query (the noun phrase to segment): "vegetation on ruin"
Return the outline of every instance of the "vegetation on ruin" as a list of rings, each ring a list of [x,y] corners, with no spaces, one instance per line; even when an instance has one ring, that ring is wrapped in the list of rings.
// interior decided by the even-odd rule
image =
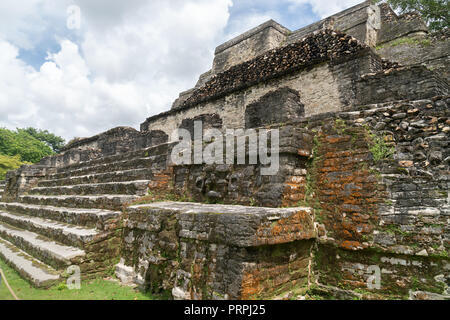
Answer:
[[[186,194],[182,193],[176,193],[171,183],[167,188],[160,190],[154,191],[156,190],[149,189],[148,194],[132,202],[131,205],[140,205],[158,202],[172,201],[179,202],[193,202],[194,200]]]
[[[376,47],[376,50],[380,50],[386,47],[386,46],[393,47],[394,47],[402,45],[421,46],[426,47],[431,46],[431,40],[429,39],[422,39],[410,37],[404,37],[395,40],[386,44],[383,44]]]
[[[384,135],[378,135],[368,131],[369,139],[370,139],[369,144],[369,150],[371,153],[375,162],[378,162],[383,160],[387,160],[393,157],[393,156],[395,152],[395,148],[391,146],[386,143],[386,139]]]
[[[312,154],[313,155],[309,160],[307,166],[307,171],[305,192],[305,196],[303,200],[298,203],[298,206],[307,206],[313,208],[315,213],[315,217],[317,221],[321,222],[322,218],[320,215],[321,210],[320,203],[318,199],[315,195],[316,186],[318,178],[318,174],[317,170],[318,164],[322,159],[320,153],[319,155],[320,142],[319,138],[316,133],[313,139]]]

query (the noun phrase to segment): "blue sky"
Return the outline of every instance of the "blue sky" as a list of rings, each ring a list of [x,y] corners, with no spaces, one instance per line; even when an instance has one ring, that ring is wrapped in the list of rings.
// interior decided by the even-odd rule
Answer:
[[[228,25],[228,28],[237,22],[244,20],[251,14],[253,14],[258,17],[270,17],[284,26],[292,30],[295,30],[321,19],[318,13],[313,11],[311,4],[306,2],[296,5],[287,1],[256,1],[243,0],[239,1],[235,1],[233,5],[230,9],[230,17]]]
[[[49,130],[67,139],[93,135],[116,126],[126,125],[137,128],[148,116],[168,110],[178,93],[194,86],[199,75],[211,67],[215,47],[235,36],[272,18],[291,30],[300,28],[360,2],[356,0],[149,0],[116,1],[106,0],[2,0],[0,4],[0,127],[13,128],[31,126]],[[67,28],[67,20],[71,17],[67,10],[72,4],[80,8],[80,29]]]
[[[48,33],[44,34],[42,39],[38,42],[31,48],[20,48],[18,58],[37,69],[45,62],[49,52],[56,52],[60,49],[60,45],[58,39],[66,38],[76,43],[80,43],[80,38],[76,33],[69,30],[65,28],[56,28],[52,30],[52,28],[50,25]]]

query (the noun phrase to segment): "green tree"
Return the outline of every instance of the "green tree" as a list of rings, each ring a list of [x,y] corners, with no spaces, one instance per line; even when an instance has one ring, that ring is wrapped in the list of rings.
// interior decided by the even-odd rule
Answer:
[[[17,131],[14,131],[3,128],[0,128],[0,154],[10,156],[14,156],[18,155],[21,161],[24,161],[34,163],[39,162],[43,157],[48,156],[54,154],[53,150],[45,143],[39,140],[28,133],[24,130],[17,129]]]
[[[26,132],[37,139],[45,143],[52,148],[52,149],[55,153],[59,153],[64,146],[66,141],[62,138],[46,130],[40,130],[30,127],[27,128],[23,129],[19,129],[17,130],[22,130]]]
[[[11,170],[14,170],[25,164],[32,164],[27,162],[22,162],[19,155],[13,156],[1,155],[0,153],[0,180],[4,180],[7,172]]]
[[[450,2],[447,0],[375,0],[376,3],[385,2],[391,5],[394,10],[398,10],[402,14],[407,12],[416,11],[421,14],[421,15],[426,22],[431,31],[436,31],[446,29],[450,26]]]

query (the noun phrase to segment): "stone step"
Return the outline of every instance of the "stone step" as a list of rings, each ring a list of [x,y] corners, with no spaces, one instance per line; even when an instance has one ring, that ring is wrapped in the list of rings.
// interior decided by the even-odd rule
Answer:
[[[0,222],[4,222],[12,226],[34,232],[55,240],[63,244],[76,247],[83,248],[85,244],[95,239],[96,236],[99,235],[99,231],[89,228],[85,228],[51,220],[14,213],[0,211]]]
[[[153,169],[143,168],[141,169],[137,169],[125,170],[110,172],[94,174],[79,176],[73,176],[65,178],[59,179],[43,180],[39,181],[38,186],[41,187],[49,187],[62,186],[84,184],[100,183],[117,182],[121,182],[137,180],[153,180]]]
[[[82,208],[87,208],[92,209],[92,208],[112,210],[115,211],[121,211],[125,205],[130,203],[140,198],[139,196],[133,195],[108,195],[86,196],[63,195],[57,196],[27,195],[19,196],[20,202],[31,204],[47,205],[52,206],[59,207]]]
[[[57,283],[61,279],[58,271],[34,258],[25,252],[21,250],[6,240],[0,239],[0,257],[24,278],[31,282],[32,285],[39,288],[47,288]],[[20,293],[18,293],[20,297]]]
[[[108,225],[112,223],[120,217],[121,213],[122,212],[97,209],[76,208],[58,207],[45,205],[41,205],[21,203],[4,203],[0,202],[0,210],[48,219],[69,224],[100,229],[101,230],[105,230]]]
[[[108,164],[116,162],[129,161],[136,158],[146,158],[150,157],[156,160],[160,159],[164,159],[170,150],[170,146],[175,143],[166,143],[139,150],[125,153],[93,159],[88,161],[78,162],[64,167],[58,168],[58,172],[63,172],[67,170],[72,170],[104,164]]]
[[[149,180],[140,180],[138,181],[112,182],[107,183],[89,184],[49,187],[39,187],[33,188],[28,191],[28,194],[33,195],[90,195],[113,194],[139,195],[142,196],[146,194],[148,190]]]
[[[185,239],[205,241],[211,243],[217,243],[240,247],[256,247],[260,246],[286,243],[301,240],[316,238],[316,230],[314,224],[313,210],[309,207],[274,208],[234,205],[211,204],[187,202],[157,202],[126,207],[127,219],[124,228],[133,234],[135,229],[158,231],[164,225],[161,221],[170,215],[178,222],[178,236]],[[123,237],[134,236],[125,233]]]
[[[36,233],[18,228],[0,221],[0,237],[10,242],[16,246],[34,257],[56,269],[62,269],[72,264],[76,264],[79,259],[86,255],[82,249],[64,245]]]
[[[106,164],[99,164],[92,166],[83,167],[78,169],[70,170],[65,168],[57,173],[51,174],[46,177],[45,180],[49,180],[67,178],[77,176],[82,176],[92,174],[112,172],[132,169],[153,168],[157,169],[159,168],[154,162],[154,158],[150,157],[145,158],[137,158],[130,160],[125,160],[117,162]]]

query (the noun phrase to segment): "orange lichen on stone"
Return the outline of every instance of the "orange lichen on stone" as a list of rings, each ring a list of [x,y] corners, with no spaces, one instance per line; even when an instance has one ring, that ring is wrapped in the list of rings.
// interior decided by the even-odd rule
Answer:
[[[298,202],[305,198],[306,184],[306,177],[302,176],[290,176],[285,183],[285,189],[283,195],[282,202],[282,206],[287,207],[296,206]]]
[[[378,204],[382,201],[378,186],[378,179],[367,167],[370,152],[368,142],[365,138],[366,134],[363,128],[357,128],[352,131],[352,135],[336,135],[331,128],[330,132],[321,132],[317,138],[319,142],[317,150],[318,159],[315,164],[315,192],[316,202],[320,207],[316,214],[324,225],[328,235],[333,238],[337,245],[349,250],[353,250],[357,248],[362,248],[363,237],[371,234],[377,219],[375,214]]]
[[[170,182],[172,178],[172,176],[170,172],[163,172],[161,173],[155,173],[153,177],[151,182],[149,183],[149,187],[153,190],[157,190],[166,189]]]
[[[306,285],[309,272],[308,268],[310,257],[306,256],[307,257],[299,257],[292,261],[286,261],[285,263],[267,262],[262,262],[252,266],[243,273],[241,284],[241,295],[240,299],[247,300],[273,298],[279,288],[285,288],[287,292],[294,287],[303,283]]]
[[[241,283],[242,288],[241,299],[244,300],[249,300],[253,297],[259,294],[262,290],[259,286],[258,276],[257,273],[259,271],[255,271],[255,274],[251,273],[244,273],[243,277],[242,278],[242,285]]]
[[[341,248],[349,250],[355,250],[362,249],[363,247],[360,242],[356,241],[354,241],[346,240],[342,242],[340,246]]]
[[[414,164],[414,162],[412,161],[399,161],[399,165],[402,167],[412,167]]]
[[[315,237],[313,219],[310,213],[304,210],[299,210],[290,216],[271,223],[266,223],[259,227],[256,233],[258,242],[265,244],[279,244],[304,239],[310,239]]]
[[[348,136],[327,136],[325,139],[326,142],[331,144],[335,144],[345,142],[347,142],[352,138]]]

